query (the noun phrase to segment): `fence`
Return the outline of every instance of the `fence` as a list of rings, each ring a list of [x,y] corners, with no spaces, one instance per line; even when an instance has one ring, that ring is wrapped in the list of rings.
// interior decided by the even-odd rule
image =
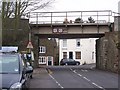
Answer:
[[[28,14],[29,20],[31,24],[52,24],[50,25],[55,24],[59,24],[68,23],[66,24],[70,23],[68,24],[83,23],[103,23],[114,22],[114,16],[119,15],[118,13],[114,12],[113,12],[110,10],[102,10],[98,11],[65,11],[61,12],[63,11],[59,12],[32,12]]]

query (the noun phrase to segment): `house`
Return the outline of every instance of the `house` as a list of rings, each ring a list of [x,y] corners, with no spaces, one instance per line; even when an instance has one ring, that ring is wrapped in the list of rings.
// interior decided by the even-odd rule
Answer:
[[[40,39],[39,47],[39,51],[38,62],[39,65],[43,65],[47,66],[50,65],[54,65],[56,62],[57,51],[57,47],[56,40],[54,39],[49,39],[51,40],[47,39]]]
[[[86,64],[95,63],[96,61],[95,54],[96,54],[95,50],[96,40],[97,38],[82,39],[78,39],[80,38],[76,39],[60,39],[59,44],[59,61],[60,63],[61,59],[66,58],[74,59],[74,60],[78,61],[82,64],[88,63]]]

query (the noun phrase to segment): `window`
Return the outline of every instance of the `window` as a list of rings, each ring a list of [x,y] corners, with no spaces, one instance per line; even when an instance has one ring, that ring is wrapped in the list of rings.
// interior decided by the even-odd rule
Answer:
[[[63,52],[63,59],[67,59],[67,52]]]
[[[75,52],[76,54],[76,59],[81,59],[81,52]]]
[[[46,53],[46,47],[45,46],[41,46],[39,47],[40,49],[39,53]]]
[[[39,64],[46,64],[46,57],[44,56],[39,56]]]
[[[18,55],[10,54],[6,55],[8,54],[2,54],[4,55],[0,55],[1,59],[0,57],[0,68],[3,68],[1,69],[0,69],[0,73],[19,73],[19,60],[21,59]]]
[[[63,39],[63,47],[67,47],[67,39]]]
[[[76,39],[76,47],[80,47],[80,39]]]

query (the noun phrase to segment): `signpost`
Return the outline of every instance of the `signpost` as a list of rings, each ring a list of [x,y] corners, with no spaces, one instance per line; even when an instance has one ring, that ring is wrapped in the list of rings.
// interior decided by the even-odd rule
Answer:
[[[27,54],[27,58],[30,64],[31,66],[32,64],[32,56],[31,51],[32,53],[31,49],[33,49],[33,46],[31,40],[31,33],[29,33],[29,41],[27,47],[28,51],[29,50]]]

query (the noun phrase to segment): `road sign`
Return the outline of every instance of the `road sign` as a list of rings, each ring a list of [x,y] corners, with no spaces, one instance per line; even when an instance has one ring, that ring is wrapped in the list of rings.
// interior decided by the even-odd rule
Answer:
[[[33,47],[32,42],[31,44],[30,40],[27,46],[27,48],[32,49]]]
[[[61,28],[53,28],[53,33],[59,33],[57,34],[63,33],[63,29]]]

